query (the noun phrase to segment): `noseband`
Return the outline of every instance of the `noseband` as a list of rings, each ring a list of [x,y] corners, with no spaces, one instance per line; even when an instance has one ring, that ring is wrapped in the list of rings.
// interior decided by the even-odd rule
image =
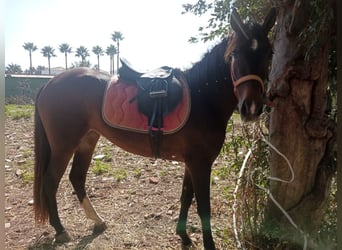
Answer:
[[[254,80],[261,84],[260,85],[262,89],[262,93],[264,93],[264,84],[262,79],[257,75],[252,74],[243,76],[238,79],[236,79],[236,75],[235,77],[233,62],[234,64],[234,59],[232,58],[231,64],[231,68],[230,72],[231,74],[231,78],[233,82],[234,89],[234,93],[237,99],[239,100],[238,93],[237,95],[237,90],[238,86],[247,81]]]

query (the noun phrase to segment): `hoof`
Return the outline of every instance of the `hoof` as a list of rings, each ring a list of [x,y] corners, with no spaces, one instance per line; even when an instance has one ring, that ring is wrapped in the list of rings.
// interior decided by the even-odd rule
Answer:
[[[190,238],[189,237],[185,237],[187,238],[182,239],[182,250],[188,250],[192,248],[193,246],[193,244]]]
[[[63,233],[57,234],[55,236],[55,243],[59,244],[69,242],[71,239],[67,232],[65,231],[61,232]]]
[[[94,234],[99,234],[103,232],[107,229],[107,227],[104,221],[103,223],[99,224],[95,224],[93,231]]]
[[[184,250],[190,250],[192,248],[193,244],[191,243],[190,245],[186,245],[182,244],[181,249]]]
[[[178,230],[180,231],[176,230],[178,231],[177,233],[180,237],[181,238],[182,246],[181,245],[182,250],[186,250],[191,249],[192,243],[192,241],[187,234],[188,233]]]

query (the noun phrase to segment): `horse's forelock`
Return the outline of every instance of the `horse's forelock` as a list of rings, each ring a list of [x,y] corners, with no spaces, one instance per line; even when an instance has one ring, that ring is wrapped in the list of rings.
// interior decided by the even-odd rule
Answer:
[[[225,61],[228,61],[230,57],[236,46],[237,37],[235,32],[233,32],[233,33],[230,37],[228,41],[228,45],[224,55]]]
[[[252,22],[254,23],[250,23],[245,27],[248,27],[248,32],[251,36],[249,40],[248,46],[254,51],[255,51],[261,48],[263,43],[268,42],[268,40],[266,41],[267,40],[264,41],[263,37],[266,35],[266,39],[268,39],[266,33],[265,35],[262,26],[257,23]],[[233,32],[228,41],[228,45],[224,55],[225,61],[229,61],[229,59],[234,50],[240,45],[242,45],[236,40],[238,40],[236,32]]]

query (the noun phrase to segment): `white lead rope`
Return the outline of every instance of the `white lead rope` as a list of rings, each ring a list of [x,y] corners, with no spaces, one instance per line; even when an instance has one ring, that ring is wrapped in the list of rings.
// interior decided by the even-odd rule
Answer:
[[[241,249],[242,245],[239,239],[236,220],[237,202],[237,194],[241,181],[241,180],[249,158],[252,153],[252,149],[250,148],[245,156],[242,166],[239,173],[237,184],[234,191],[233,195],[234,199],[233,210],[233,221],[234,235],[237,243],[237,247]],[[251,177],[252,183],[259,188],[267,193],[269,197],[285,216],[287,218],[294,228],[298,230],[302,234],[304,239],[303,250],[307,250],[307,235],[302,231],[285,210],[276,200],[273,196],[271,192],[267,189],[254,183]],[[271,176],[267,177],[268,179],[285,183],[289,183],[293,182],[295,177],[294,173],[293,168],[287,157],[283,154],[273,145],[263,137],[262,140],[263,141],[278,154],[285,160],[288,165],[291,175],[290,180],[286,180]]]

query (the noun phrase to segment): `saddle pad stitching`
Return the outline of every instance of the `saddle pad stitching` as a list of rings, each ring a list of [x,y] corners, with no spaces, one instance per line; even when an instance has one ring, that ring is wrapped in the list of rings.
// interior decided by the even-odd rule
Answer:
[[[106,115],[105,114],[105,105],[107,102],[108,95],[107,93],[112,84],[116,84],[118,82],[118,78],[117,77],[113,77],[107,82],[107,86],[105,92],[104,91],[104,96],[102,104],[102,115],[103,119],[107,125],[113,128],[121,129],[123,130],[137,132],[147,134],[148,132],[143,129],[129,128],[130,127],[121,126],[117,124],[113,124],[108,120]]]
[[[112,84],[116,84],[119,83],[119,79],[117,77],[113,77],[107,82],[107,86],[105,90],[104,96],[102,104],[102,109],[101,111],[103,119],[107,125],[113,128],[121,129],[127,131],[136,132],[146,134],[148,134],[148,127],[147,116],[146,118],[143,114],[139,114],[144,117],[145,117],[146,121],[146,124],[141,126],[142,127],[146,127],[141,129],[132,127],[123,126],[119,124],[113,124],[108,118],[105,113],[105,108],[107,101],[108,95],[108,91],[112,85]],[[181,82],[184,92],[183,94],[183,98],[187,96],[186,106],[187,106],[185,110],[186,113],[183,119],[180,119],[181,115],[181,114],[177,113],[176,115],[179,120],[181,120],[181,123],[175,128],[174,129],[165,131],[165,129],[162,129],[164,135],[171,134],[176,132],[180,130],[186,123],[188,119],[190,114],[191,104],[191,100],[190,91],[188,87],[187,83],[181,80],[180,82]],[[176,107],[174,111],[173,110],[170,114],[175,111],[178,108]],[[120,105],[124,105],[124,102],[121,102]],[[167,116],[163,118],[165,119],[166,117],[166,120],[168,116]],[[125,109],[120,109],[123,110]]]

